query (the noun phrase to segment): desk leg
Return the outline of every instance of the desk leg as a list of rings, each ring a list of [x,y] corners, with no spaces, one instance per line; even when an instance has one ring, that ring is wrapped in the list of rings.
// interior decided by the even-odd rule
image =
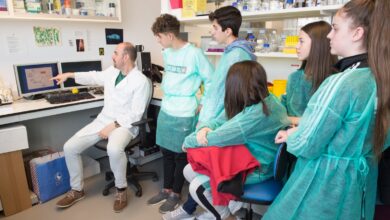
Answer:
[[[4,211],[5,217],[19,212],[31,207],[31,200],[29,195],[29,191],[27,183],[25,171],[22,156],[21,150],[12,152],[0,154],[0,197]]]

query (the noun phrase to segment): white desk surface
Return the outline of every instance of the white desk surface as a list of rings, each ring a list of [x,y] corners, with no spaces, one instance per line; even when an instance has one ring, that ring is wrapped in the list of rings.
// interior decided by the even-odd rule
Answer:
[[[33,119],[66,113],[100,107],[102,107],[104,103],[103,95],[95,95],[94,93],[95,98],[91,99],[81,100],[72,102],[57,104],[51,104],[44,99],[34,100],[27,100],[23,99],[15,101],[12,104],[0,106],[0,125],[23,121]],[[154,92],[153,97],[152,104],[156,105],[160,105],[163,94],[160,88],[160,84],[156,84],[154,88]]]

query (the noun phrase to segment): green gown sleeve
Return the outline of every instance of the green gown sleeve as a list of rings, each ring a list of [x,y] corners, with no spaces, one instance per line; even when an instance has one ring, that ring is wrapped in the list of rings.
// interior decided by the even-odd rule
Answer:
[[[374,101],[375,91],[375,87],[367,84],[368,78],[363,77],[364,70],[355,70],[358,72],[351,72],[347,74],[339,74],[329,78],[324,82],[310,100],[296,132],[289,136],[287,141],[288,151],[297,156],[313,159],[322,155],[326,150],[331,141],[335,144],[344,142],[349,140],[355,138],[354,124],[359,125],[364,123],[360,121],[363,114],[372,114],[370,102]],[[348,77],[354,77],[350,80]],[[365,89],[362,85],[366,85]]]
[[[196,59],[197,59],[197,63],[198,73],[201,78],[204,85],[204,92],[202,97],[200,101],[200,104],[203,104],[205,97],[207,97],[210,89],[212,75],[214,71],[214,69],[211,63],[210,62],[201,50],[199,49],[200,51],[197,56]]]
[[[208,146],[227,146],[245,143],[245,139],[244,132],[241,126],[241,121],[240,123],[242,112],[237,115],[223,124],[216,128],[219,125],[220,121],[216,120],[209,124],[211,129],[212,129],[214,126],[215,130],[208,132],[207,137],[208,142]],[[188,148],[194,148],[199,146],[199,145],[196,139],[196,134],[193,134],[187,137],[184,142],[184,146]]]
[[[202,110],[200,113],[199,119],[202,123],[213,119],[217,115],[218,115],[222,112],[224,108],[224,104],[225,84],[228,71],[231,66],[236,63],[242,61],[246,60],[250,60],[251,58],[248,53],[241,49],[237,48],[226,54],[223,54],[219,63],[212,77],[212,84],[210,87],[210,94],[208,91],[208,96],[203,96],[208,98],[206,100],[202,100],[204,103]]]

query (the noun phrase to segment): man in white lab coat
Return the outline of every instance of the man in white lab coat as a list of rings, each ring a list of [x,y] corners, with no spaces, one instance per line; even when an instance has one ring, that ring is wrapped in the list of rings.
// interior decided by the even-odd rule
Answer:
[[[102,139],[108,139],[107,151],[109,158],[110,166],[115,178],[116,194],[113,208],[115,212],[121,212],[127,205],[127,190],[126,169],[127,159],[124,150],[126,146],[138,133],[137,127],[133,127],[131,124],[141,119],[148,101],[151,92],[147,79],[135,66],[136,50],[132,44],[126,42],[118,45],[112,55],[113,65],[107,69],[101,72],[92,71],[61,74],[54,78],[59,83],[61,83],[69,78],[74,78],[77,83],[85,85],[100,85],[104,86],[104,106],[101,112],[95,120],[80,130],[64,144],[65,157],[70,176],[70,180],[71,190],[61,200],[57,202],[57,207],[64,208],[69,207],[78,201],[84,198],[83,181],[83,171],[82,162],[80,154],[85,150],[93,145]]]

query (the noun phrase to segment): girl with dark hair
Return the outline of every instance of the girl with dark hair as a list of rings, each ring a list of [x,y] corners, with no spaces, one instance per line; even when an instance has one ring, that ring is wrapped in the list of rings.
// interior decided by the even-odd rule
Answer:
[[[223,147],[244,144],[251,154],[261,165],[261,169],[257,169],[252,173],[247,176],[245,184],[251,184],[260,182],[272,178],[273,162],[277,149],[277,145],[273,142],[273,138],[280,129],[285,127],[289,124],[285,109],[274,95],[269,94],[267,87],[267,79],[266,74],[262,66],[258,63],[254,61],[243,61],[233,65],[228,72],[225,89],[225,109],[219,117],[206,123],[200,125],[197,130],[186,138],[183,145],[184,149],[210,146]],[[197,202],[200,205],[217,219],[224,219],[231,215],[227,206],[213,206],[211,202],[211,194],[209,189],[204,189],[203,184],[209,181],[209,177],[201,175],[195,175],[190,165],[187,165],[184,171],[184,175],[190,183],[190,194]]]
[[[310,23],[301,28],[299,35],[299,42],[297,46],[297,51],[298,59],[302,61],[301,68],[289,75],[286,94],[282,96],[282,104],[286,107],[289,118],[293,125],[297,125],[299,121],[299,117],[301,117],[311,97],[319,87],[322,82],[329,76],[334,73],[333,66],[337,61],[337,56],[331,54],[329,41],[326,37],[331,30],[331,26],[325,21],[319,21],[317,22]]]
[[[383,145],[387,148],[390,144],[390,136],[389,134],[385,144],[386,133],[387,135],[389,133],[390,119],[390,46],[389,42],[390,36],[390,5],[388,0],[376,0],[374,9],[370,24],[370,30],[368,48],[369,64],[376,79],[377,87],[377,108],[375,125],[374,144],[374,149],[375,155],[379,156],[381,154]]]
[[[331,31],[328,36],[331,47],[331,53],[343,57],[336,66],[340,72],[329,77],[324,81],[310,100],[298,127],[279,132],[275,140],[279,143],[287,141],[287,150],[298,158],[293,172],[281,192],[265,214],[264,220],[275,219],[279,220],[298,219],[373,219],[376,194],[377,170],[377,159],[374,154],[373,139],[375,119],[376,91],[375,78],[367,64],[367,38],[369,31],[369,23],[374,4],[372,0],[352,0],[343,6],[334,17]]]

